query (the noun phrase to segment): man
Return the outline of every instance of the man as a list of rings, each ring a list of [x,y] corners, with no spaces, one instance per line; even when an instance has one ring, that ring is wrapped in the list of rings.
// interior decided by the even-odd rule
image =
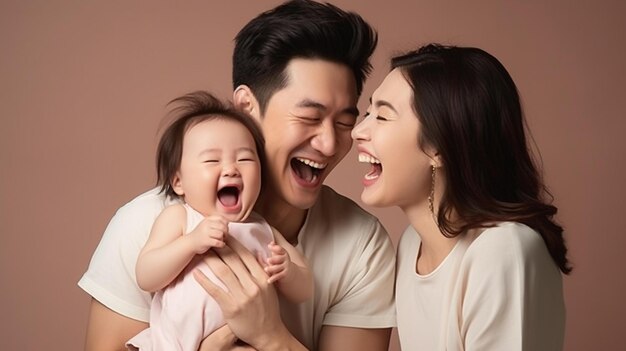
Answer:
[[[323,185],[323,181],[349,150],[352,144],[350,133],[358,114],[356,104],[366,76],[372,68],[368,60],[376,46],[376,33],[359,15],[343,11],[331,5],[307,1],[290,1],[260,15],[247,24],[237,36],[233,59],[234,104],[259,121],[266,139],[267,179],[255,209],[307,257],[315,278],[315,298],[298,306],[281,301],[282,324],[272,303],[273,289],[266,284],[254,284],[259,289],[247,303],[224,305],[227,299],[200,277],[202,284],[220,303],[230,327],[237,336],[261,349],[259,337],[252,338],[245,334],[250,332],[249,319],[242,318],[242,311],[258,311],[250,306],[256,305],[260,311],[255,317],[271,320],[265,326],[277,324],[276,328],[265,333],[283,332],[286,324],[289,333],[309,349],[387,350],[390,329],[395,323],[393,304],[394,255],[391,242],[379,222],[352,202]],[[87,334],[87,350],[109,350],[122,348],[125,341],[147,326],[150,296],[135,285],[134,272],[136,257],[147,237],[154,219],[170,200],[153,190],[138,197],[120,209],[111,221],[79,285],[93,297]],[[231,270],[211,264],[228,287],[234,271],[240,282],[249,282],[248,270],[253,273],[256,283],[263,270],[235,245],[234,249],[247,265],[246,273],[235,264],[229,264]],[[222,251],[223,260],[232,262],[233,256]],[[265,342],[272,335],[260,335]]]

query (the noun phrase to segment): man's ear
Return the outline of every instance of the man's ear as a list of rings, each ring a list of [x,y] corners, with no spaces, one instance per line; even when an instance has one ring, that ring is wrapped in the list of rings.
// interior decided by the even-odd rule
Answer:
[[[233,102],[236,108],[245,112],[250,115],[256,120],[260,122],[261,118],[261,114],[259,105],[258,101],[253,93],[250,88],[246,85],[240,85],[234,90],[233,95]]]
[[[177,172],[175,176],[173,178],[171,182],[171,186],[174,191],[177,195],[182,196],[184,195],[183,187],[182,186],[182,182],[178,172]]]

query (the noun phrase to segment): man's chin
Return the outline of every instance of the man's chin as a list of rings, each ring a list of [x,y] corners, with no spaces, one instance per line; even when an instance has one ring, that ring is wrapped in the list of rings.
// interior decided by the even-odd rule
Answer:
[[[320,184],[319,186],[312,188],[313,187],[301,188],[301,187],[295,191],[291,194],[290,194],[288,203],[293,207],[302,210],[307,210],[313,206],[316,202],[320,192],[322,185]]]
[[[306,210],[312,207],[316,202],[323,185],[321,182],[315,186],[301,186],[299,182],[293,177],[288,178],[284,178],[282,186],[278,186],[273,188],[266,188],[263,194],[264,203],[270,207],[278,208],[285,205],[291,207],[291,209]]]

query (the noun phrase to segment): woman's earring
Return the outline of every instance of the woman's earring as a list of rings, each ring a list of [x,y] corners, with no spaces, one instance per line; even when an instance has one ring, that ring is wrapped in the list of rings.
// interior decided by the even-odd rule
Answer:
[[[432,169],[431,176],[432,176],[430,193],[428,197],[428,201],[429,209],[434,220],[435,220],[436,223],[437,221],[434,211],[434,200],[435,186],[436,168],[433,164],[432,167],[431,165]]]

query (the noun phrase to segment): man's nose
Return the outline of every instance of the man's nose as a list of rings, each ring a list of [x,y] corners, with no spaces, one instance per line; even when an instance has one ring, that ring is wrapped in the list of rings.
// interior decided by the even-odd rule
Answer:
[[[319,129],[317,133],[311,141],[311,144],[313,148],[321,153],[325,156],[330,157],[335,155],[337,147],[337,137],[333,121],[326,121],[320,125]]]

